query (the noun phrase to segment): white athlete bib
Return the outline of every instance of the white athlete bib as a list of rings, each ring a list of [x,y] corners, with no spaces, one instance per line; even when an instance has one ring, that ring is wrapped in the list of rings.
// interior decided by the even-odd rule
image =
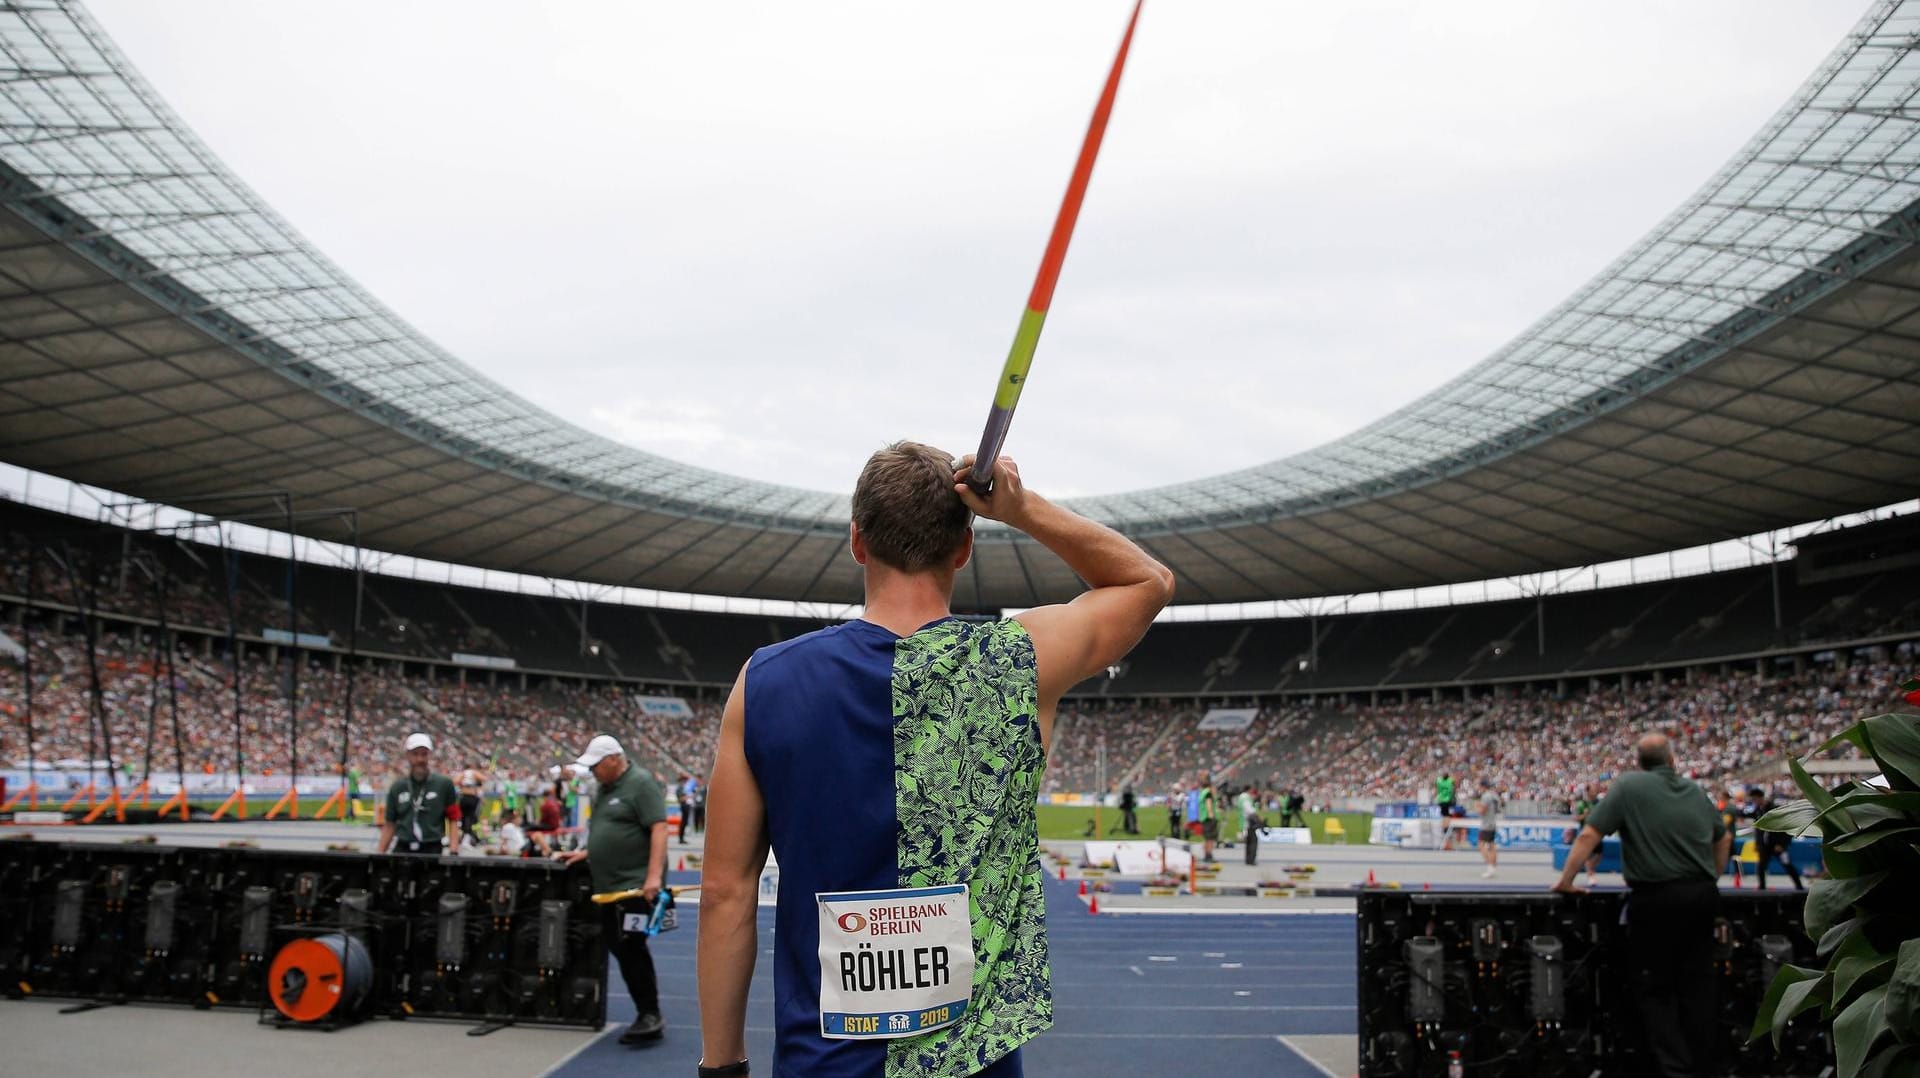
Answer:
[[[967,885],[858,892],[818,893],[821,1032],[828,1039],[887,1039],[920,1035],[958,1022],[968,1008],[974,965]]]

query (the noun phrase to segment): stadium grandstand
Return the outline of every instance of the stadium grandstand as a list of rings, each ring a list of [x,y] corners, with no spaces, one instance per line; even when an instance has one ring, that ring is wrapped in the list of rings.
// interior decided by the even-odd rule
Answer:
[[[82,493],[57,507],[14,490],[0,515],[0,768],[19,778],[118,776],[216,789],[386,775],[407,732],[430,732],[451,761],[534,782],[607,730],[668,781],[710,768],[726,691],[753,650],[858,614],[863,577],[846,553],[848,495],[737,477],[618,444],[537,407],[451,355],[339,269],[208,150],[77,3],[23,0],[0,9],[0,464]],[[1078,806],[1130,788],[1155,801],[1207,775],[1233,786],[1302,791],[1316,810],[1424,799],[1441,769],[1553,815],[1627,766],[1626,747],[1640,731],[1672,730],[1697,778],[1717,788],[1777,781],[1785,755],[1810,752],[1861,714],[1887,707],[1920,654],[1920,2],[1880,2],[1736,155],[1646,235],[1497,351],[1421,399],[1317,448],[1235,472],[1068,502],[1137,541],[1175,572],[1178,605],[1124,662],[1076,688],[1062,706],[1045,795]],[[984,522],[954,603],[982,619],[1072,598],[1082,583],[1062,561],[1022,534]],[[1744,539],[1750,555],[1735,566],[1588,587],[1593,567]],[[379,571],[398,557],[549,584],[509,590]],[[764,602],[764,613],[623,600],[625,592]],[[1397,603],[1395,595],[1452,588],[1453,601]]]
[[[1790,748],[1815,746],[1858,707],[1884,703],[1899,680],[1893,656],[1911,657],[1920,633],[1920,565],[1914,555],[1917,516],[1899,516],[1805,539],[1801,556],[1783,563],[1549,597],[1297,618],[1159,623],[1122,668],[1077,687],[1057,738],[1047,786],[1054,792],[1095,794],[1094,747],[1101,744],[1109,780],[1159,792],[1205,772],[1224,779],[1310,788],[1322,804],[1417,794],[1417,760],[1473,731],[1525,726],[1540,741],[1525,756],[1555,762],[1533,777],[1517,772],[1501,782],[1545,801],[1614,771],[1620,735],[1668,716],[1727,715],[1725,726],[1699,725],[1692,737],[1714,778],[1737,778]],[[305,731],[298,759],[337,760],[343,735],[365,747],[391,744],[410,725],[429,725],[465,755],[529,775],[546,770],[595,729],[637,731],[661,774],[698,773],[710,763],[720,698],[753,649],[819,628],[821,620],[630,606],[514,594],[302,565],[302,723],[290,724],[287,704],[285,562],[14,505],[5,507],[4,596],[36,650],[42,759],[88,759],[88,715],[85,619],[98,619],[113,744],[166,772],[178,761],[146,731],[163,695],[154,689],[162,615],[178,656],[191,771],[286,767],[291,728]],[[1399,744],[1377,774],[1346,790],[1336,779],[1350,750]],[[1259,707],[1259,718],[1243,730],[1197,730],[1211,705]],[[25,707],[20,665],[0,666],[0,705],[18,717]],[[234,739],[230,645],[242,655],[246,734]],[[651,694],[686,698],[690,716],[648,717],[635,701]],[[343,668],[358,672],[355,730],[344,731]],[[24,725],[11,722],[0,737],[9,757],[25,762]]]
[[[479,722],[488,749],[531,766],[597,723],[627,726],[621,693],[686,692],[703,718],[660,742],[661,767],[698,771],[709,749],[714,699],[753,648],[820,627],[822,617],[724,614],[458,587],[216,548],[224,523],[251,522],[370,550],[593,585],[854,605],[857,568],[843,556],[846,497],[735,479],[612,444],[527,404],[436,347],[339,272],[210,155],[77,6],[28,4],[0,24],[0,41],[25,77],[6,83],[11,139],[0,159],[0,270],[10,291],[0,453],[7,462],[112,492],[89,522],[16,504],[5,513],[14,622],[47,616],[48,670],[71,669],[78,613],[99,614],[111,648],[147,648],[166,583],[167,630],[200,643],[198,662],[239,660],[261,697],[260,743],[196,765],[324,761],[342,652],[379,689],[358,699],[362,720]],[[1903,518],[1813,536],[1801,557],[1725,572],[1587,591],[1552,590],[1584,565],[1725,540],[1903,502],[1920,473],[1915,341],[1903,328],[1919,310],[1920,128],[1906,111],[1900,10],[1879,11],[1707,185],[1585,287],[1493,356],[1416,403],[1322,448],[1239,473],[1073,503],[1139,540],[1174,570],[1185,602],[1316,599],[1532,574],[1532,598],[1353,613],[1329,599],[1307,617],[1162,622],[1124,665],[1085,685],[1055,753],[1051,788],[1086,792],[1094,783],[1082,748],[1107,744],[1110,776],[1156,785],[1197,769],[1277,777],[1257,764],[1293,727],[1402,719],[1413,699],[1456,710],[1491,692],[1565,699],[1604,680],[1621,690],[1739,663],[1756,674],[1913,639],[1920,616],[1914,528]],[[988,524],[956,598],[981,613],[1065,598],[1077,587],[1064,565],[1026,539]],[[1271,704],[1235,751],[1191,742],[1206,700]],[[13,724],[5,755],[24,763],[23,728]],[[309,667],[305,700],[285,673],[297,661]],[[50,740],[48,757],[73,759],[82,746]],[[571,709],[568,726],[519,733]],[[195,515],[161,528],[160,505]],[[316,743],[291,756],[293,727]],[[13,667],[9,706],[25,706]]]

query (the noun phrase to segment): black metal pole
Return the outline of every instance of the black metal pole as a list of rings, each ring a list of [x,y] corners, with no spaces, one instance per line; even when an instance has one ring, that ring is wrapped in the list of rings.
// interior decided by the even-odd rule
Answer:
[[[1770,537],[1770,571],[1772,598],[1774,642],[1780,644],[1784,626],[1782,595],[1780,575],[1780,565],[1777,555],[1777,537]]]
[[[228,548],[224,528],[216,525],[222,553],[223,578],[227,608],[227,637],[232,675],[234,739],[234,755],[237,789],[244,784],[244,753],[242,709],[242,665],[237,634],[237,580],[238,568],[237,553]]]
[[[352,612],[348,635],[344,710],[342,726],[340,772],[342,788],[345,792],[343,800],[350,800],[357,794],[357,790],[348,789],[351,735],[354,718],[354,694],[358,662],[357,653],[357,634],[361,616],[363,571],[358,534],[357,511],[348,514],[353,552],[353,582],[354,590]]]
[[[142,783],[150,782],[155,730],[158,710],[162,659],[165,645],[165,598],[159,587],[158,581],[150,578],[149,589],[155,600],[157,627],[151,675],[151,688],[146,736],[143,755]]]
[[[286,495],[283,502],[289,542],[289,551],[286,573],[286,588],[289,629],[288,671],[286,685],[290,760],[289,765],[289,790],[297,790],[299,718],[299,672],[301,661],[299,638],[300,624],[297,603],[297,536],[294,531],[294,512],[292,496]],[[295,808],[294,814],[297,819],[298,792],[293,795]]]
[[[33,792],[29,803],[37,803],[37,756],[33,724],[34,692],[32,620],[35,611],[38,544],[30,534],[27,541],[26,583],[25,592],[27,607],[22,616],[22,639],[25,653],[23,662],[24,708],[24,720],[28,753],[28,783]]]
[[[1544,602],[1544,594],[1536,594],[1537,655],[1544,658],[1546,645],[1546,636]]]
[[[102,689],[99,676],[97,654],[98,632],[92,609],[97,598],[98,563],[93,564],[89,577],[90,588],[83,595],[74,569],[71,544],[65,544],[66,568],[71,596],[82,617],[90,684],[90,712],[88,760],[89,781],[91,777],[93,742],[93,724],[98,723],[101,745],[105,753],[110,789],[118,791],[109,725],[105,712]]]
[[[167,683],[169,708],[175,750],[177,779],[183,802],[185,797],[184,762],[183,739],[181,735],[177,703],[177,686],[175,664],[175,652],[165,614],[168,594],[169,571],[163,559],[161,563],[160,592],[161,600],[160,631],[165,647],[165,674]]]

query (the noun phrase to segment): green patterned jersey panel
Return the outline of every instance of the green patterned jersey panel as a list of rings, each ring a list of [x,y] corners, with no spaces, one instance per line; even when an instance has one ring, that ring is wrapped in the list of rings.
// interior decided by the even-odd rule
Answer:
[[[949,619],[902,639],[896,644],[892,683],[899,887],[968,883],[975,965],[970,1007],[960,1023],[932,1034],[889,1042],[886,1071],[889,1078],[959,1078],[983,1069],[1052,1025],[1052,1002],[1045,925],[1044,875],[1038,857],[1036,806],[1046,758],[1038,723],[1037,671],[1032,641],[1019,621],[970,622]]]

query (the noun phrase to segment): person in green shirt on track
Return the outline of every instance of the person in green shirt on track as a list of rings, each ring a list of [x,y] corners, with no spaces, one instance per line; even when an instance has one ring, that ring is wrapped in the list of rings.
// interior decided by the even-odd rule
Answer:
[[[590,771],[600,788],[593,802],[586,848],[556,855],[563,863],[588,862],[595,894],[639,889],[641,895],[605,905],[603,937],[610,953],[618,960],[621,974],[638,1013],[635,1022],[620,1036],[620,1043],[630,1045],[657,1042],[664,1034],[654,967],[644,926],[663,887],[668,835],[663,793],[657,782],[640,769],[630,764],[618,740],[603,733],[593,738],[575,765]]]
[[[1204,863],[1214,863],[1214,848],[1219,835],[1218,805],[1217,805],[1218,793],[1216,784],[1210,775],[1203,779],[1200,794],[1199,805],[1204,857]]]
[[[407,737],[404,744],[409,769],[408,774],[390,784],[386,797],[385,817],[375,852],[436,856],[444,854],[447,822],[461,819],[458,795],[451,778],[431,771],[433,741],[427,734],[416,732]]]
[[[1584,827],[1591,812],[1601,798],[1601,793],[1597,783],[1589,786],[1581,788],[1571,806],[1575,820],[1575,827],[1569,831],[1567,838],[1570,843],[1577,839],[1579,830]],[[1586,861],[1586,886],[1591,887],[1596,883],[1596,870],[1601,856],[1596,852]]]
[[[1553,891],[1575,893],[1574,878],[1607,834],[1620,833],[1623,872],[1630,889],[1626,912],[1629,968],[1654,1073],[1669,1076],[1714,1074],[1713,1041],[1716,1034],[1714,935],[1719,879],[1728,864],[1733,835],[1703,789],[1675,770],[1671,744],[1665,734],[1651,733],[1637,743],[1639,771],[1622,774],[1588,815]]]

